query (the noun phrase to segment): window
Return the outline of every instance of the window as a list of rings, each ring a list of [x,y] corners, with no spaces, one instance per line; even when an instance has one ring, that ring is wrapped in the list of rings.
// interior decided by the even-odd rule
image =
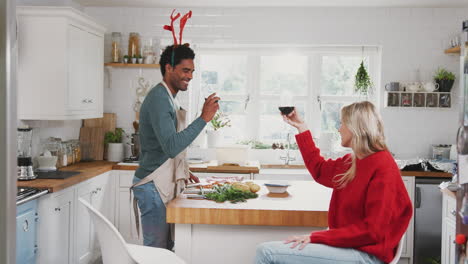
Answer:
[[[284,142],[288,133],[295,131],[290,126],[284,123],[279,113],[278,107],[289,103],[293,104],[308,124],[314,135],[318,136],[322,133],[336,133],[340,123],[340,110],[343,106],[353,102],[366,99],[377,103],[377,93],[365,97],[354,94],[354,77],[363,59],[375,87],[378,87],[378,48],[373,47],[363,50],[359,47],[307,47],[289,48],[289,53],[285,54],[284,49],[276,47],[237,47],[233,48],[205,48],[197,49],[196,73],[194,77],[192,93],[191,97],[194,103],[192,113],[197,113],[206,97],[213,92],[218,93],[222,99],[219,109],[230,117],[232,126],[223,130],[224,138],[232,143],[244,140],[255,140],[270,144],[274,142]]]

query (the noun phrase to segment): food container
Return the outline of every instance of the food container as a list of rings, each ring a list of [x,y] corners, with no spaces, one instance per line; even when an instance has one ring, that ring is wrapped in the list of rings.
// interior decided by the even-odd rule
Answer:
[[[436,160],[447,159],[451,158],[450,157],[450,153],[451,145],[446,145],[441,144],[437,145],[432,145],[432,149],[433,153],[432,158]]]
[[[265,183],[265,185],[271,194],[272,193],[284,193],[286,192],[288,187],[290,186],[288,182],[280,181],[270,181],[272,182]]]
[[[112,62],[117,63],[121,61],[121,33],[119,32],[112,32],[112,50],[111,52]]]
[[[216,150],[216,158],[218,161],[218,165],[222,165],[227,163],[232,164],[237,164],[241,166],[245,165],[245,164],[248,160],[248,154],[249,146],[241,145],[234,145],[232,146],[217,147]]]
[[[140,38],[139,34],[135,32],[131,32],[129,36],[128,55],[131,58],[138,57],[139,54],[140,56]]]

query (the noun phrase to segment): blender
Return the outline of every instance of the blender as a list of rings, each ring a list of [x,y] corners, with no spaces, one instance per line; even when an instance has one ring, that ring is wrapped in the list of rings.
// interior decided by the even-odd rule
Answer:
[[[32,128],[18,128],[17,132],[17,152],[18,180],[31,180],[37,177],[34,173],[33,169],[32,156]]]

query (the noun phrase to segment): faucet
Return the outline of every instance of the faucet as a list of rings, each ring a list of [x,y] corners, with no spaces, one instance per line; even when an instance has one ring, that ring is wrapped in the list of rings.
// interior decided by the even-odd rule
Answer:
[[[280,156],[280,159],[285,161],[285,165],[289,165],[290,163],[290,161],[294,161],[296,160],[295,157],[290,155],[291,135],[291,133],[287,133],[287,141],[286,156]]]

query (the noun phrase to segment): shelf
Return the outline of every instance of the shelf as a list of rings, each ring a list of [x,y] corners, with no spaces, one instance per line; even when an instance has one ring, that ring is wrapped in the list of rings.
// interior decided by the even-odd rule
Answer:
[[[122,63],[106,63],[104,64],[105,66],[114,67],[132,68],[158,68],[160,67],[159,64],[140,64]]]
[[[451,92],[417,92],[395,91],[386,91],[385,102],[385,108],[421,108],[432,109],[451,108]]]
[[[451,49],[446,49],[444,52],[447,54],[460,54],[461,48],[460,46],[456,46],[458,47],[449,48]]]

